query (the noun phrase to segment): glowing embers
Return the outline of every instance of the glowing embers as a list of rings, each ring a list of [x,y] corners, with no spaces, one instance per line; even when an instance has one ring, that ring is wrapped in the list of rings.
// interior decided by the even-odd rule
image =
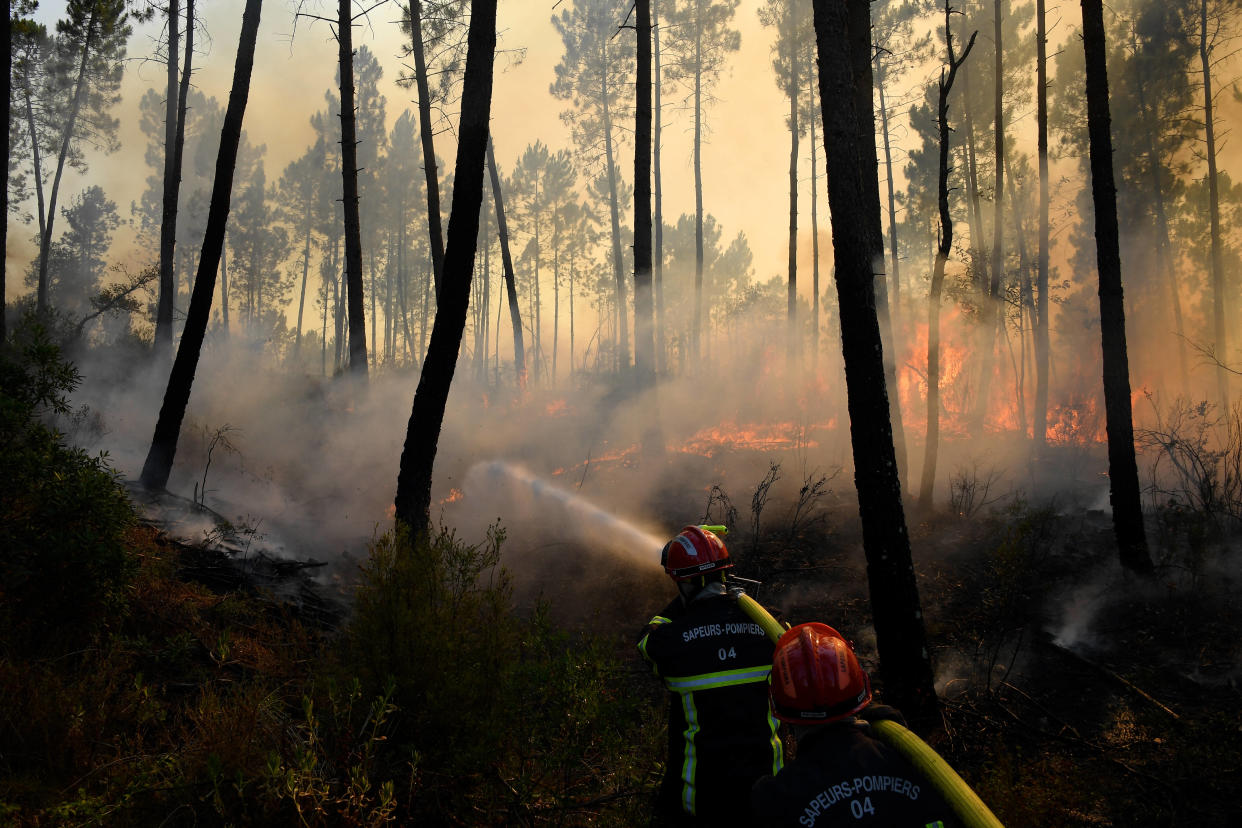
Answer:
[[[1089,443],[1107,443],[1107,432],[1102,407],[1095,395],[1083,395],[1063,404],[1049,406],[1046,440],[1049,444],[1064,446],[1077,446]]]
[[[729,422],[702,428],[679,446],[670,447],[675,451],[710,456],[723,449],[734,450],[756,450],[760,451],[818,447],[819,441],[810,434],[834,429],[837,423],[834,419],[827,422],[808,426],[796,422],[752,423],[740,424]]]

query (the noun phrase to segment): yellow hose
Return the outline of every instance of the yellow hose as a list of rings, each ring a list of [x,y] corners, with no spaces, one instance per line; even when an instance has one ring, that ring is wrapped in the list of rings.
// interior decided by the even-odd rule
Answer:
[[[928,778],[967,828],[1003,828],[1002,824],[963,779],[928,745],[919,736],[895,721],[889,720],[871,721],[871,728],[881,740],[898,751]],[[735,594],[739,606],[775,643],[785,630],[762,605],[742,592]]]

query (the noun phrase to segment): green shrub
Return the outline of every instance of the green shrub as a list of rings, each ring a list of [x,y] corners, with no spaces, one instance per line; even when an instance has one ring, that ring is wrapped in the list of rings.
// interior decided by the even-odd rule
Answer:
[[[439,822],[456,818],[483,824],[562,823],[589,804],[596,823],[624,825],[646,820],[639,814],[650,757],[659,753],[658,729],[643,728],[640,694],[626,688],[614,648],[600,637],[574,636],[554,629],[542,607],[526,618],[513,611],[509,575],[498,565],[504,531],[494,526],[483,544],[467,545],[445,530],[413,543],[403,533],[385,535],[374,543],[346,640],[344,666],[362,679],[366,697],[390,698],[396,712],[386,749],[387,777],[397,782],[396,800],[409,810],[402,816]]]
[[[133,508],[104,454],[94,457],[65,443],[63,436],[44,422],[44,417],[71,411],[66,398],[81,378],[40,325],[27,319],[14,333],[13,340],[0,347],[0,619],[11,632],[11,640],[48,648],[63,634],[76,635],[97,622],[105,612],[117,605],[134,570],[122,537],[133,520]]]

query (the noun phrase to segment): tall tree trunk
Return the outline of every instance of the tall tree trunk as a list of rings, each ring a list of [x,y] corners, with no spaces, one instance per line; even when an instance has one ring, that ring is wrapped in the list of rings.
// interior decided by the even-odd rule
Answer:
[[[415,79],[417,91],[421,142],[426,183],[426,192],[428,207],[428,225],[435,290],[438,297],[443,272],[444,246],[441,218],[437,163],[434,148],[434,138],[421,15],[421,0],[410,0],[411,45],[415,63]]]
[[[296,335],[295,336],[294,355],[295,365],[300,349],[304,305],[308,280],[311,233],[311,205],[308,201],[306,206],[303,259],[303,270],[299,295]]]
[[[378,366],[379,351],[377,349],[377,283],[374,251],[372,247],[368,252],[368,268],[370,288],[369,294],[370,298],[371,342],[369,353],[371,358],[376,360]]]
[[[1015,175],[1010,165],[1010,158],[1006,152],[1003,160],[1007,170],[1006,184],[1010,201],[1013,206],[1015,227],[1014,236],[1019,252],[1018,281],[1019,286],[1018,323],[1020,342],[1020,365],[1015,365],[1015,393],[1017,405],[1018,430],[1024,437],[1027,433],[1027,417],[1025,376],[1026,360],[1026,345],[1025,326],[1020,322],[1025,313],[1033,322],[1034,315],[1033,289],[1030,277],[1030,261],[1024,229],[1025,225],[1024,209],[1016,190]],[[1002,315],[1000,330],[1012,356],[1012,344]]]
[[[429,530],[432,474],[442,423],[466,320],[479,223],[485,158],[489,144],[489,124],[495,42],[496,0],[473,0],[461,105],[458,148],[443,279],[431,338],[414,399],[401,459],[394,502],[396,521],[408,528],[413,538],[425,535]]]
[[[1034,444],[1037,455],[1042,455],[1046,449],[1046,438],[1048,414],[1049,364],[1049,255],[1050,239],[1049,216],[1050,194],[1048,150],[1047,41],[1045,0],[1037,0],[1037,31],[1036,35],[1037,55],[1037,146],[1039,185],[1038,252],[1036,288],[1036,316],[1035,339],[1036,383],[1033,430]]]
[[[56,169],[48,201],[41,239],[36,301],[36,310],[40,315],[48,310],[48,269],[59,187],[87,84],[86,71],[96,34],[97,14],[93,6],[86,27],[86,35],[79,64],[70,113],[64,128]],[[32,142],[38,141],[32,131]]]
[[[499,174],[495,163],[493,143],[489,137],[486,152],[487,165],[489,169],[495,207],[507,298],[512,326],[514,345],[515,377],[519,388],[524,389],[527,381],[527,372],[521,319],[516,289],[516,285]]]
[[[323,294],[323,307],[321,329],[321,376],[327,377],[327,351],[326,347],[327,339],[327,331],[329,300],[325,284]]]
[[[701,149],[702,139],[702,37],[700,16],[696,14],[694,99],[693,168],[695,188],[695,284],[693,322],[691,345],[691,356],[697,365],[702,356],[701,344],[703,321],[703,291],[704,247]]]
[[[811,115],[809,119],[810,140],[811,218],[812,240],[812,283],[811,358],[812,370],[817,372],[819,350],[820,284],[820,265],[817,198],[818,184],[815,116]],[[814,87],[816,80],[814,72],[808,72],[808,82],[813,101]]]
[[[899,250],[896,217],[895,185],[893,171],[889,114],[886,103],[885,88],[886,71],[881,61],[881,54],[878,49],[874,57],[876,86],[879,97],[879,111],[881,119],[882,135],[887,187],[887,199],[889,226],[890,266],[889,265],[891,293],[890,311],[895,317],[900,313],[901,287]]]
[[[350,372],[365,378],[368,373],[368,363],[362,277],[361,231],[360,227],[355,109],[354,97],[351,0],[338,0],[338,34],[341,113],[343,199],[346,264],[346,296],[348,312]]]
[[[1223,261],[1216,147],[1214,124],[1214,105],[1210,55],[1208,45],[1208,0],[1200,0],[1200,29],[1199,50],[1203,79],[1204,118],[1208,179],[1211,268],[1214,340],[1213,349],[1217,364],[1218,401],[1222,411],[1229,411],[1229,372],[1225,364],[1229,358],[1226,319],[1227,297]]]
[[[480,322],[482,339],[481,346],[477,346],[479,357],[477,361],[478,366],[478,379],[486,386],[487,378],[487,362],[490,338],[490,285],[491,281],[490,266],[490,241],[491,237],[489,196],[485,187],[481,207],[481,221],[483,226],[480,234],[483,254],[483,272]]]
[[[993,0],[994,68],[994,156],[995,175],[993,232],[987,296],[984,305],[984,328],[981,332],[980,377],[979,390],[975,400],[971,429],[973,435],[978,436],[983,433],[996,360],[1001,326],[1005,324],[1001,296],[1001,284],[1004,266],[1004,235],[1003,231],[1004,167],[1003,82],[1002,0]]]
[[[183,135],[183,112],[178,105],[178,92],[179,0],[170,0],[167,11],[168,26],[164,181],[159,258],[159,292],[154,340],[157,351],[164,351],[171,348],[172,339],[175,242],[179,187],[181,178],[180,155],[177,145],[178,134]],[[187,38],[192,37],[193,22],[187,13]],[[188,64],[185,73],[188,79],[189,71]],[[190,53],[187,47],[187,60]]]
[[[884,271],[884,250],[878,178],[879,174],[874,118],[870,0],[847,0],[850,54],[855,82],[856,113],[864,215],[872,259],[872,272],[876,275],[874,292],[876,309],[883,345],[883,359],[885,383],[892,392],[889,396],[890,422],[899,478],[906,474],[907,461],[903,422],[895,368],[896,341],[889,311],[887,281]]]
[[[229,209],[232,183],[252,72],[262,0],[247,0],[244,11],[232,86],[224,118],[202,251],[185,325],[172,368],[150,448],[140,476],[141,483],[147,490],[163,490],[167,485],[204,338],[209,320],[217,270],[220,264]]]
[[[33,107],[34,92],[30,85],[29,73],[24,73],[23,84],[23,95],[26,106],[26,116],[31,143],[33,176],[36,196],[40,241],[46,234],[46,209],[43,182],[42,162]],[[7,232],[7,217],[4,223]],[[7,185],[5,191],[7,200]]]
[[[655,326],[654,335],[655,361],[654,369],[658,374],[666,369],[666,356],[664,336],[664,295],[662,261],[663,224],[661,162],[661,131],[662,127],[661,90],[660,32],[658,21],[658,0],[651,0],[652,17],[654,72],[653,142],[652,153],[654,196],[654,235],[652,256],[655,310]]]
[[[830,206],[854,464],[881,674],[888,698],[916,721],[927,721],[938,713],[937,703],[904,516],[885,386],[880,329],[875,306],[872,233],[868,219],[856,210],[866,199],[862,178],[867,168],[859,157],[857,94],[851,59],[846,6],[831,0],[814,0],[814,14],[820,72],[820,93],[828,170]]]
[[[981,201],[978,184],[978,164],[976,148],[976,135],[972,106],[971,80],[974,73],[972,69],[968,68],[962,72],[963,94],[963,114],[965,130],[965,147],[967,159],[967,197],[969,208],[967,212],[967,223],[970,236],[970,253],[973,276],[981,307],[986,306],[988,285],[988,266],[984,256],[982,214]]]
[[[652,28],[650,10],[651,0],[636,0],[637,53],[634,204],[635,208],[635,228],[634,232],[635,336],[634,349],[636,386],[641,389],[652,387],[655,381],[654,332],[652,282],[651,149],[652,110],[651,51]]]
[[[1105,406],[1108,441],[1110,496],[1114,526],[1122,565],[1135,572],[1150,573],[1152,569],[1144,528],[1134,444],[1116,204],[1116,191],[1114,183],[1105,37],[1101,0],[1082,0],[1083,38],[1086,62],[1086,87],[1099,288]]]
[[[608,91],[607,58],[605,53],[602,76],[603,127],[609,192],[612,250],[616,288],[616,318],[619,340],[617,356],[617,370],[626,370],[629,365],[629,350],[625,280],[620,234],[620,209],[613,147],[611,117],[608,104]]]
[[[797,322],[797,214],[799,133],[798,112],[799,83],[798,72],[798,50],[794,28],[794,5],[792,1],[786,8],[786,37],[789,44],[789,77],[787,87],[790,108],[789,117],[789,127],[791,133],[789,171],[789,214],[787,256],[787,375],[793,388],[793,378],[797,369],[800,340]]]
[[[950,148],[949,144],[948,99],[958,71],[972,50],[977,32],[972,34],[960,58],[955,57],[950,23],[952,11],[949,2],[945,0],[945,31],[948,72],[946,76],[942,67],[939,83],[937,117],[939,140],[938,190],[938,205],[940,225],[939,242],[935,255],[928,305],[927,402],[925,453],[920,485],[919,506],[929,510],[933,504],[939,441],[940,375],[939,363],[940,355],[940,304],[947,260],[952,251],[953,225],[949,209],[948,182]]]

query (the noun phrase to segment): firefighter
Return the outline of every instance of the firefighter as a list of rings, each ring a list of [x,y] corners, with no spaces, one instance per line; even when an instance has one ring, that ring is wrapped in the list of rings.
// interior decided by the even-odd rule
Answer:
[[[678,595],[643,631],[637,647],[669,692],[667,765],[655,808],[663,820],[676,824],[726,826],[751,824],[747,799],[752,784],[760,775],[776,773],[783,765],[783,749],[767,699],[767,685],[772,663],[773,643],[760,626],[742,612],[726,586],[726,572],[733,567],[724,544],[716,533],[699,526],[687,526],[663,547],[661,564],[678,588]]]
[[[946,828],[961,825],[933,785],[898,752],[872,735],[868,722],[856,717],[902,719],[894,708],[877,705],[868,709],[872,699],[870,682],[847,641],[831,626],[812,622],[789,628],[776,644],[770,688],[771,704],[777,718],[792,725],[797,746],[796,755],[780,773],[757,780],[752,791],[752,808],[758,824],[770,828],[832,828],[836,826],[890,826],[894,828]]]

